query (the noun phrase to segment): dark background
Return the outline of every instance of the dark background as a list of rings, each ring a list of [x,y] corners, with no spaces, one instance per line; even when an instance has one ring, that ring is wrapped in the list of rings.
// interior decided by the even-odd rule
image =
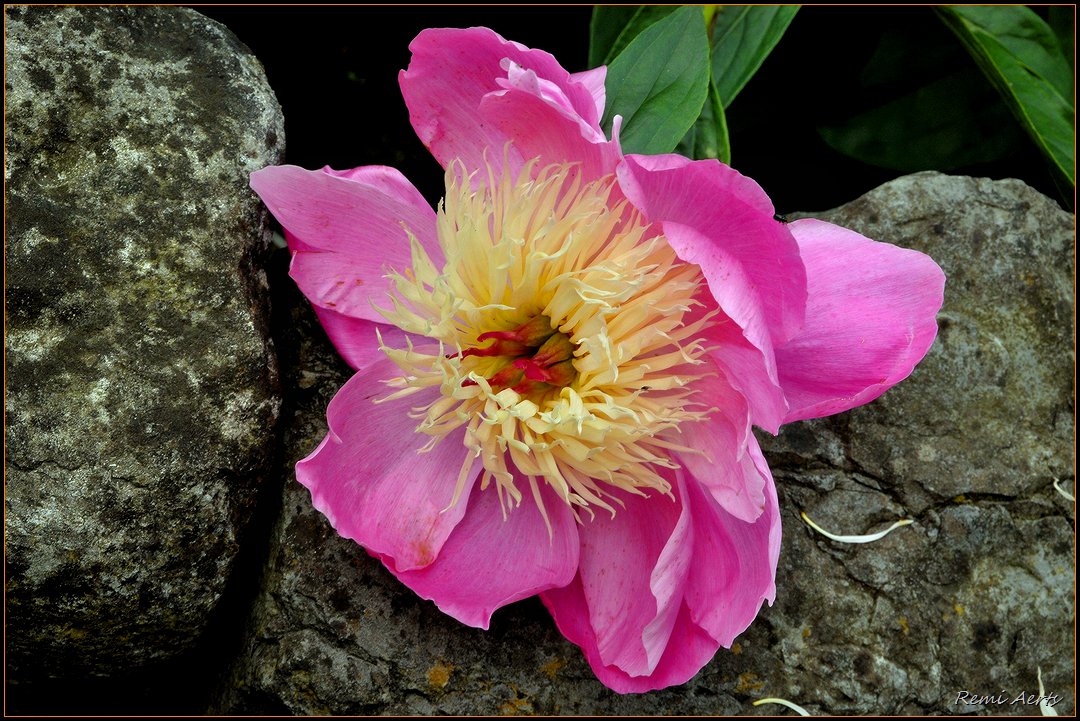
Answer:
[[[326,164],[339,169],[381,163],[400,168],[434,204],[442,194],[442,172],[412,131],[397,82],[398,71],[409,66],[408,43],[425,27],[487,26],[511,40],[550,52],[571,72],[586,70],[591,6],[547,7],[195,7],[229,27],[261,60],[285,113],[287,162],[312,169]],[[903,172],[876,167],[842,155],[828,146],[817,133],[818,126],[838,123],[885,100],[881,92],[866,92],[859,77],[886,32],[906,38],[915,55],[923,48],[947,47],[942,63],[975,64],[930,7],[803,7],[769,58],[728,109],[733,166],[761,183],[780,212],[825,210],[849,201]],[[1039,152],[1009,115],[1000,129],[1008,148],[996,162],[946,169],[949,173],[999,178],[1018,177],[1071,208],[1071,191],[1059,192]]]

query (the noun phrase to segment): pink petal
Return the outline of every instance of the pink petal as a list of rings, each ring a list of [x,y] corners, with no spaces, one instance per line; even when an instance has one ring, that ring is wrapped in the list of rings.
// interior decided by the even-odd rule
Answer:
[[[727,513],[745,522],[752,522],[760,516],[765,506],[764,488],[769,478],[758,470],[749,446],[757,447],[757,442],[751,431],[750,418],[747,402],[743,395],[732,387],[717,368],[712,368],[713,375],[695,382],[701,404],[718,408],[705,421],[681,424],[679,443],[704,453],[679,453],[679,461],[686,470],[700,482]]]
[[[327,517],[338,533],[384,558],[389,567],[402,571],[427,566],[437,558],[448,536],[465,514],[469,492],[477,474],[470,472],[464,496],[450,508],[458,472],[468,453],[463,444],[464,428],[452,432],[429,452],[417,452],[431,438],[414,432],[417,421],[408,416],[410,409],[437,398],[438,388],[379,404],[373,401],[388,396],[389,389],[379,381],[400,375],[400,369],[385,357],[370,363],[348,381],[331,402],[326,413],[330,431],[316,451],[296,465],[297,479],[311,491],[313,505]],[[374,350],[363,355],[374,358]]]
[[[394,326],[344,315],[336,310],[314,305],[313,308],[322,326],[338,352],[351,368],[358,370],[386,357],[378,348],[376,330],[381,334],[384,342],[389,346],[395,348],[402,348],[406,346],[406,336],[418,345],[425,340],[407,333]]]
[[[506,604],[570,583],[577,571],[579,552],[577,524],[569,508],[543,481],[539,482],[540,493],[551,525],[551,535],[528,489],[527,479],[517,478],[526,497],[518,508],[508,509],[505,521],[495,488],[474,487],[467,513],[448,538],[435,562],[421,569],[409,571],[393,571],[398,578],[424,599],[433,600],[443,612],[468,625],[487,629],[493,612]]]
[[[522,163],[534,158],[541,158],[541,165],[557,163],[580,163],[584,183],[613,173],[622,156],[617,141],[606,141],[601,133],[597,138],[585,137],[579,122],[553,110],[552,106],[539,97],[517,90],[510,90],[502,94],[491,94],[482,100],[480,110],[486,125],[499,128],[505,137],[513,139],[512,169],[516,170]]]
[[[284,234],[289,250],[295,253],[297,251],[309,251],[313,252],[318,251],[318,249],[300,240],[287,229],[284,229]],[[327,170],[325,167],[323,171]]]
[[[686,603],[681,603],[663,656],[650,674],[633,676],[615,666],[605,664],[600,656],[595,633],[589,622],[589,610],[579,577],[566,587],[547,591],[539,596],[552,615],[561,633],[570,641],[580,647],[597,678],[608,687],[619,693],[641,693],[685,683],[712,659],[720,645],[710,635],[693,623]]]
[[[937,331],[935,316],[942,304],[945,276],[934,260],[919,252],[873,241],[853,231],[818,220],[806,219],[788,224],[798,242],[807,270],[809,295],[805,326],[800,334],[776,351],[779,376],[791,407],[785,422],[831,415],[871,401],[908,376],[930,348]]]
[[[766,338],[761,341],[765,350],[748,340],[742,329],[721,310],[713,318],[712,324],[701,333],[706,340],[709,355],[722,371],[728,381],[747,400],[752,423],[773,433],[777,433],[788,408],[778,377],[770,340]],[[717,304],[707,289],[695,298],[701,305],[693,307],[687,316],[686,324],[691,324],[706,314],[716,312]]]
[[[675,477],[677,494],[683,500],[679,523],[685,530],[670,537],[678,542],[679,556],[690,559],[684,580],[670,597],[679,607],[669,635],[659,650],[659,662],[645,672],[616,663],[604,652],[604,626],[598,627],[593,598],[588,593],[586,546],[589,530],[582,528],[583,553],[580,574],[568,587],[542,592],[541,599],[552,614],[561,632],[571,641],[580,646],[598,678],[618,693],[641,692],[686,682],[710,660],[721,645],[729,646],[757,615],[763,601],[771,602],[775,596],[774,580],[780,546],[780,522],[774,484],[755,443],[747,451],[766,481],[764,486],[765,508],[755,522],[747,523],[726,512],[696,480],[677,471]],[[646,598],[639,587],[626,582],[612,589]],[[623,541],[627,546],[648,540],[639,532]],[[601,604],[619,611],[616,601],[599,600]],[[661,518],[660,528],[668,528],[670,518]],[[608,550],[617,558],[622,556],[613,545]],[[689,510],[690,526],[684,525]]]
[[[570,79],[584,86],[592,96],[596,107],[596,119],[602,118],[604,112],[606,100],[606,88],[605,84],[607,71],[607,66],[600,66],[593,69],[571,74]]]
[[[775,575],[780,548],[781,526],[775,487],[767,466],[755,442],[748,446],[748,452],[764,478],[765,509],[755,521],[747,522],[727,512],[695,478],[687,478],[687,503],[691,507],[694,530],[693,562],[686,585],[685,598],[694,622],[709,633],[720,644],[729,648],[735,637],[751,624],[765,599],[771,604],[775,597]]]
[[[633,677],[652,674],[661,659],[676,620],[689,563],[692,537],[688,514],[679,501],[651,492],[651,498],[621,493],[626,508],[618,508],[614,518],[600,510],[593,519],[585,518],[579,529],[581,539],[580,578],[599,655],[605,665],[616,666]]]
[[[251,174],[251,185],[286,230],[295,255],[290,274],[313,303],[352,317],[383,321],[382,317],[371,305],[372,301],[384,305],[390,284],[384,276],[389,268],[401,271],[412,266],[408,227],[438,266],[443,261],[435,227],[435,213],[415,188],[396,169],[372,166],[345,171],[310,171],[294,166],[272,166]]]
[[[578,119],[579,133],[586,128],[601,135],[595,90],[596,75],[574,78],[550,54],[508,41],[487,28],[463,29],[431,29],[421,32],[411,44],[412,58],[408,69],[400,73],[399,80],[413,126],[420,138],[444,167],[453,159],[461,159],[469,170],[484,168],[484,150],[500,154],[506,142],[520,140],[518,136],[508,136],[504,128],[484,122],[478,117],[481,101],[489,94],[505,94],[508,86],[518,88],[517,95],[536,97],[562,117]],[[531,72],[535,83],[521,74]]]
[[[506,57],[499,65],[507,73],[505,78],[497,78],[496,82],[501,90],[487,93],[481,101],[481,107],[485,99],[512,94],[516,92],[535,99],[577,125],[582,137],[594,141],[604,141],[605,137],[595,121],[591,122],[582,116],[575,107],[573,102],[558,84],[538,75],[535,70],[519,65]],[[593,89],[586,88],[594,105]]]
[[[715,160],[691,161],[678,155],[652,156],[628,155],[618,169],[619,183],[627,197],[653,222],[662,222],[665,235],[681,259],[699,265],[719,306],[744,332],[748,340],[764,352],[793,336],[801,328],[806,297],[806,279],[798,247],[785,225],[774,220],[772,203],[756,183]]]
[[[374,274],[387,272],[385,268],[376,269],[378,253],[369,253],[368,259],[361,261],[350,254],[319,250],[309,251],[301,250],[294,253],[290,267],[289,274],[303,293],[314,306],[330,310],[351,318],[387,322],[373,307],[372,303],[388,308],[393,307],[386,295],[391,285],[383,278]],[[373,284],[381,287],[373,288]]]

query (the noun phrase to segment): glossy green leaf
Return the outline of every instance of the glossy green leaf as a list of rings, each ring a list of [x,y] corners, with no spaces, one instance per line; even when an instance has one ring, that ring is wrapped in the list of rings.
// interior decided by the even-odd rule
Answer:
[[[777,44],[799,9],[797,6],[719,6],[712,20],[711,38],[712,58],[712,73],[723,107],[727,108]]]
[[[594,60],[593,43],[590,44],[590,65],[594,67],[603,64],[608,64],[624,50],[634,38],[647,28],[678,10],[679,6],[632,6],[608,7],[600,6],[594,10],[592,30],[601,30],[597,26],[598,22],[609,27],[603,29],[598,47],[606,44],[606,51],[601,57],[598,52]],[[612,26],[616,26],[620,21],[623,25],[613,37],[608,35]],[[628,16],[625,11],[632,11]],[[604,42],[610,37],[610,42]]]
[[[984,73],[998,90],[1015,116],[1056,170],[1070,185],[1074,185],[1074,117],[1072,68],[1061,52],[1060,44],[1049,26],[1030,9],[1018,6],[975,7],[971,6],[951,6],[938,9],[945,22],[958,36]]]
[[[731,159],[730,146],[725,114],[714,82],[710,81],[710,87],[706,101],[698,118],[676,148],[676,152],[692,159],[717,159],[730,165]]]
[[[603,124],[609,133],[614,115],[623,115],[621,138],[623,150],[629,153],[657,154],[671,152],[698,118],[705,102],[709,83],[709,46],[701,7],[682,7],[641,31],[609,65],[607,77],[607,104]]]

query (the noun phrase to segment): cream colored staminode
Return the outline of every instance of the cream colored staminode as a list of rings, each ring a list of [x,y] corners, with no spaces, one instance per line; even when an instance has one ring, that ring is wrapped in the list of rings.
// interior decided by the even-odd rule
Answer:
[[[694,452],[679,443],[678,425],[703,419],[712,409],[694,401],[692,383],[704,375],[701,357],[706,351],[700,334],[711,322],[694,300],[703,282],[699,267],[680,261],[663,236],[617,193],[613,176],[583,184],[575,164],[541,167],[528,162],[515,177],[487,167],[487,177],[470,176],[456,163],[446,169],[446,196],[438,211],[438,237],[445,261],[440,268],[413,237],[411,268],[391,273],[393,308],[379,310],[392,325],[432,340],[428,347],[382,348],[404,374],[388,382],[394,399],[437,385],[442,392],[436,401],[416,409],[417,431],[432,436],[428,449],[453,429],[466,425],[466,445],[473,451],[459,473],[453,504],[458,501],[477,459],[482,463],[481,489],[494,483],[504,509],[521,503],[523,476],[543,513],[538,483],[546,481],[575,512],[597,506],[614,514],[612,487],[640,494],[645,489],[671,493],[660,469],[676,467],[670,452]]]

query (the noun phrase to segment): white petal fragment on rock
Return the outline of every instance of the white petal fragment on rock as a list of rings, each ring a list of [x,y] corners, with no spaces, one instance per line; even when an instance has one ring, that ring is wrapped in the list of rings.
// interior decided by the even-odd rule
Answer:
[[[785,706],[793,710],[802,716],[811,716],[811,714],[799,705],[785,699],[770,697],[751,702],[754,707],[764,704],[776,704]]]
[[[1054,478],[1053,482],[1053,486],[1057,492],[1071,502],[1075,502],[1075,497],[1071,494],[1062,488],[1058,479]]]
[[[897,528],[915,523],[913,519],[903,519],[883,530],[875,533],[863,535],[839,535],[828,532],[812,521],[805,512],[800,512],[801,518],[813,529],[819,533],[835,541],[845,543],[857,544],[873,542],[882,538]]]
[[[1041,667],[1037,667],[1037,676],[1039,688],[1039,695],[1040,699],[1039,703],[1040,711],[1043,716],[1058,716],[1058,713],[1049,704],[1046,694],[1041,675]]]

